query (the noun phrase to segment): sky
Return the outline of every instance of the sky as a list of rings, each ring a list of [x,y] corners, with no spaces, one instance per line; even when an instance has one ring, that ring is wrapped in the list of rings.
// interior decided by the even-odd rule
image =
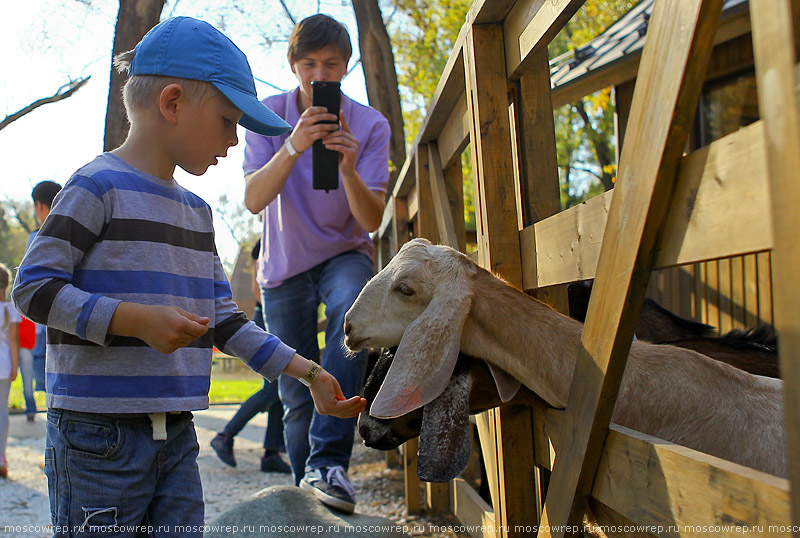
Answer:
[[[0,38],[0,117],[6,117],[40,98],[50,96],[67,81],[91,75],[89,83],[72,96],[60,102],[44,105],[0,131],[0,199],[28,199],[33,185],[42,180],[53,180],[63,185],[73,172],[102,152],[114,29],[119,4],[117,0],[30,0],[14,3],[4,9],[6,24]],[[168,0],[161,17],[188,15],[206,20],[224,31],[247,55],[256,80],[256,88],[260,98],[297,87],[297,83],[286,61],[286,39],[293,26],[277,1],[243,0],[225,3],[208,0]],[[198,178],[177,168],[174,178],[182,185],[202,197],[215,209],[218,198],[224,193],[232,201],[244,200],[242,164],[244,148],[244,130],[239,126],[239,145],[229,149],[227,158]],[[318,11],[334,16],[348,27],[353,44],[352,68],[359,56],[357,30],[350,2],[342,0],[285,0],[297,21]],[[368,103],[362,69],[358,66],[343,81],[343,92],[357,101]],[[236,257],[237,245],[224,223],[215,218],[218,251],[223,259],[230,262]],[[271,45],[264,36],[273,38]]]

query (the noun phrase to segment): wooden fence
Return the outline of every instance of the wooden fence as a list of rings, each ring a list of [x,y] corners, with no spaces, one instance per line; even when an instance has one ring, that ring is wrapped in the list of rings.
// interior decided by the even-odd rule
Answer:
[[[800,261],[800,177],[800,127],[796,49],[799,0],[750,0],[761,120],[687,155],[683,153],[710,56],[723,0],[656,0],[640,62],[614,190],[568,210],[560,211],[552,100],[547,45],[582,4],[581,0],[477,0],[470,10],[411,151],[390,194],[376,241],[379,268],[411,237],[422,237],[465,249],[461,154],[469,147],[473,164],[479,264],[565,312],[565,282],[596,278],[567,410],[506,406],[477,417],[493,508],[488,507],[461,478],[448,485],[427,485],[425,498],[419,499],[414,473],[415,447],[405,447],[408,509],[415,512],[419,504],[452,511],[477,536],[531,536],[539,524],[538,536],[564,536],[564,525],[577,523],[586,503],[600,503],[661,536],[739,536],[745,527],[755,535],[800,536],[800,495],[790,495],[790,483],[800,487],[800,337],[800,285],[794,271]],[[686,276],[657,276],[650,291],[717,280],[752,282],[770,272],[764,264],[771,263],[772,283],[754,292],[744,284],[730,293],[742,293],[743,312],[722,308],[718,299],[704,292],[686,300],[686,311],[717,326],[723,319],[772,320],[779,331],[788,434],[789,480],[777,478],[609,424],[637,318],[652,271],[679,266]]]

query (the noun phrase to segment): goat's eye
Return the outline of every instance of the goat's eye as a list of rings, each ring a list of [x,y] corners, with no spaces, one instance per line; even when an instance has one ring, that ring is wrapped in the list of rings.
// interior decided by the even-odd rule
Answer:
[[[403,284],[399,284],[396,289],[398,291],[402,294],[406,296],[410,296],[414,295],[415,291],[408,286],[409,285]]]

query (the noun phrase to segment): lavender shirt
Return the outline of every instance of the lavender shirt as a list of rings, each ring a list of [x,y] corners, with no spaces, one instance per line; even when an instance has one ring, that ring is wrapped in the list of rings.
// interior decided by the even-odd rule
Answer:
[[[346,251],[357,250],[371,257],[373,252],[372,242],[368,234],[358,223],[352,214],[341,180],[339,189],[328,192],[312,189],[312,151],[307,151],[297,159],[282,191],[265,209],[263,238],[257,281],[263,288],[277,287],[286,280]],[[378,111],[353,101],[342,94],[341,107],[348,125],[360,143],[356,169],[369,189],[385,193],[389,175],[388,167],[390,130],[388,122]],[[290,133],[277,137],[266,137],[247,130],[243,169],[246,175],[257,171],[279,151]],[[300,116],[297,105],[298,89],[267,98],[262,102],[294,127]]]

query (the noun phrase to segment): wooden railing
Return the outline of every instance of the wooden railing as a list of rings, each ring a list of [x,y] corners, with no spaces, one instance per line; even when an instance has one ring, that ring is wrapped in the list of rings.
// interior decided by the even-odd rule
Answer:
[[[406,446],[408,510],[449,508],[477,536],[565,536],[565,525],[577,525],[586,503],[600,503],[659,536],[739,536],[743,527],[756,536],[800,536],[800,495],[790,496],[790,485],[800,486],[800,315],[800,286],[795,269],[800,263],[800,245],[794,236],[800,228],[800,123],[797,99],[798,75],[796,55],[798,2],[793,0],[752,0],[750,5],[761,120],[688,155],[683,153],[713,44],[723,0],[655,0],[633,94],[615,190],[566,211],[560,209],[547,45],[583,3],[579,0],[478,0],[469,11],[418,135],[389,198],[376,240],[379,269],[413,235],[465,250],[461,154],[469,147],[472,156],[479,263],[521,289],[528,290],[563,312],[567,308],[564,284],[593,277],[595,281],[567,410],[506,406],[476,417],[494,508],[490,508],[460,478],[447,486],[428,485],[423,500],[418,497],[414,445]],[[650,272],[656,269],[754,253],[771,255],[774,322],[779,332],[788,436],[789,480],[774,477],[609,424]],[[552,470],[545,498],[541,476]]]

